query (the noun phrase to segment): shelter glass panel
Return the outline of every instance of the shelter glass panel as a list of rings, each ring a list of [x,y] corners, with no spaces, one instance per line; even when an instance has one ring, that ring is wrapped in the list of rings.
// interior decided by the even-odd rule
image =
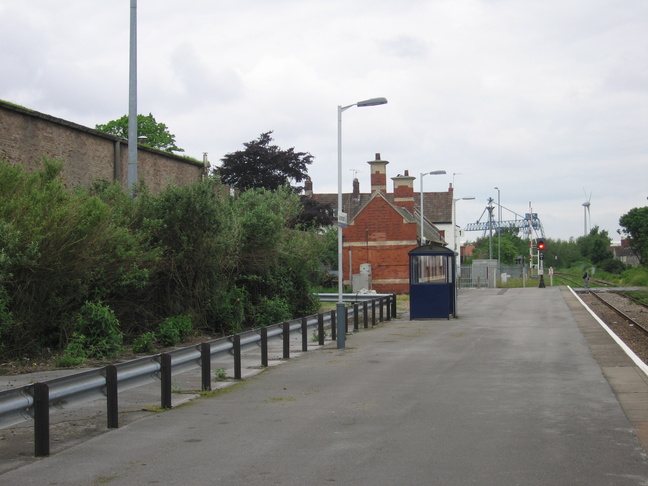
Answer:
[[[421,255],[411,258],[411,284],[432,283],[447,283],[448,279],[447,256],[443,255]]]

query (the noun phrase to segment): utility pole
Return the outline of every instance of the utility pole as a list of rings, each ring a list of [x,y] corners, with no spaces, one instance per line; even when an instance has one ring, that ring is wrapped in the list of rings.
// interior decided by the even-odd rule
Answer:
[[[138,163],[137,156],[138,138],[137,115],[137,0],[130,0],[130,47],[129,70],[129,104],[128,127],[128,163],[127,186],[130,191],[137,182],[138,176]]]

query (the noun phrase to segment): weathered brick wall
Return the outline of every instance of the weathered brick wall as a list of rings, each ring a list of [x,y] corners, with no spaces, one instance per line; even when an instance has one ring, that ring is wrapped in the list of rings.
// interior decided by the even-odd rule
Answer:
[[[64,161],[62,177],[70,185],[87,185],[97,180],[118,180],[123,186],[127,186],[128,164],[127,144],[119,138],[54,117],[8,104],[0,101],[0,160],[32,169],[37,168],[44,157]],[[171,184],[180,186],[201,180],[204,172],[204,164],[157,150],[140,147],[138,151],[138,178],[144,181],[152,191],[156,192]]]

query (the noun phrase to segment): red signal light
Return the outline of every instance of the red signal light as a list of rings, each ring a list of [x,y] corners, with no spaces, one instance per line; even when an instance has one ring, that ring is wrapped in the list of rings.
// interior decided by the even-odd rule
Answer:
[[[537,249],[541,251],[545,250],[546,246],[544,240],[542,239],[538,239],[537,242]]]

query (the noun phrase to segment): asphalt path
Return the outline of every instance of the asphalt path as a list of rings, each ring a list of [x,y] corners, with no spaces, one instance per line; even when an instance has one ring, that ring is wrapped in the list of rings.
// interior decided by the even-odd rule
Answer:
[[[0,485],[108,485],[159,484],[208,485],[398,484],[425,485],[648,485],[648,463],[637,437],[558,288],[538,289],[482,289],[461,291],[459,319],[410,321],[396,320],[348,336],[346,350],[326,346],[251,377],[210,397],[198,399],[170,411],[158,413],[1,475]]]

